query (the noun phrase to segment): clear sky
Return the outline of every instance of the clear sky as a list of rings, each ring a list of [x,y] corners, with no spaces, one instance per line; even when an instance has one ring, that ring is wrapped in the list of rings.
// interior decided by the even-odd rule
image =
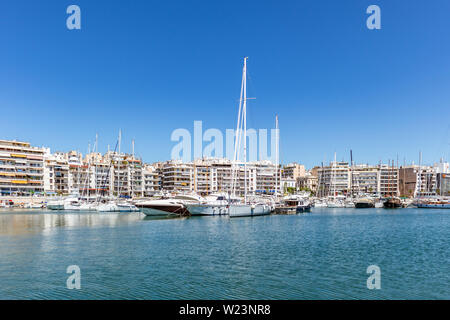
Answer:
[[[240,1],[98,1],[71,0],[43,1],[1,0],[0,5],[0,139],[16,139],[50,147],[52,151],[78,150],[85,153],[98,132],[100,151],[105,151],[109,143],[114,148],[119,127],[123,132],[123,151],[130,151],[132,138],[136,141],[135,152],[148,162],[169,159],[174,142],[169,141],[172,131],[180,127],[193,131],[193,120],[203,120],[203,128],[235,128],[243,56],[249,56],[249,95],[258,98],[249,104],[248,127],[273,128],[275,115],[279,113],[282,163],[297,161],[309,167],[331,159],[336,151],[338,160],[349,160],[349,149],[353,150],[355,162],[375,164],[390,159],[417,161],[420,149],[425,163],[431,163],[450,156],[450,2],[446,0],[424,1],[376,0]],[[66,9],[71,3],[81,7],[81,30],[68,30]],[[371,3],[381,7],[381,30],[368,30],[366,9]]]

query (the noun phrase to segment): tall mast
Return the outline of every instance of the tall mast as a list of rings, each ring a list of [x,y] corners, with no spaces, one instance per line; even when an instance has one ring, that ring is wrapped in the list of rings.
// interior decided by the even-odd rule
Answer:
[[[120,156],[121,150],[121,129],[119,129],[118,144],[118,152]]]
[[[415,184],[419,185],[417,187],[417,193],[420,198],[422,194],[421,188],[422,190],[422,153],[423,152],[419,151],[419,165],[418,182]]]
[[[336,151],[334,154],[334,160],[332,169],[333,177],[332,181],[333,183],[333,198],[335,201],[336,197],[336,166]]]
[[[118,144],[118,155],[116,155],[117,159],[117,166],[118,184],[118,191],[117,195],[120,199],[120,173],[121,163],[120,159],[121,149],[121,129],[119,129]]]
[[[97,197],[98,195],[97,176],[97,163],[95,159],[94,160],[94,183],[95,193]],[[97,156],[98,152],[98,133],[96,133],[95,151],[95,157]]]
[[[244,143],[244,202],[246,205],[247,201],[247,164],[246,166],[247,160],[247,142],[246,131],[247,127],[246,120],[246,102],[247,98],[246,87],[246,67],[247,57],[245,57],[244,60],[244,85],[243,112],[243,117],[244,131],[243,135]]]
[[[275,140],[276,146],[276,156],[275,163],[276,161],[275,178],[275,195],[277,198],[278,194],[278,175],[279,157],[279,150],[278,139],[279,141],[278,132],[278,115],[276,115],[276,132],[275,130],[276,138],[276,142]]]
[[[353,159],[352,150],[350,150],[350,161],[351,159],[350,166],[351,166],[350,171],[351,178],[350,179],[350,195],[352,199],[353,197]]]
[[[231,195],[235,196],[236,185],[236,181],[239,181],[240,172],[240,168],[237,168],[239,170],[236,170],[236,163],[239,161],[240,155],[240,149],[241,137],[242,129],[241,131],[242,123],[242,104],[244,87],[244,83],[245,73],[243,68],[243,70],[240,95],[237,125],[235,139],[235,147],[233,160],[231,170],[232,171],[231,176]],[[244,69],[246,65],[244,61]]]
[[[135,165],[136,165],[135,160],[135,141],[136,140],[132,139],[132,158],[133,164],[131,168],[130,170],[129,168],[129,191],[128,195],[132,197],[133,197],[134,183],[134,173],[136,168]]]

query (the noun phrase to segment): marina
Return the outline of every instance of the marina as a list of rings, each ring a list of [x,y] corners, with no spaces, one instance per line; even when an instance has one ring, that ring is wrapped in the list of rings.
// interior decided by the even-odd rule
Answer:
[[[387,315],[374,300],[414,300],[415,308],[400,301],[402,315],[422,307],[419,300],[450,300],[450,153],[449,62],[450,1],[339,1],[155,1],[28,1],[6,1],[1,10],[0,90],[0,300],[20,312],[19,305],[31,303],[49,313],[48,305],[70,299],[71,312],[87,315],[85,307],[94,307],[101,314],[137,311],[147,314],[163,314],[166,319],[239,318],[287,319],[308,314],[354,314],[353,304],[365,304],[371,313]],[[120,300],[141,300],[127,309]],[[360,300],[353,303],[324,300]]]

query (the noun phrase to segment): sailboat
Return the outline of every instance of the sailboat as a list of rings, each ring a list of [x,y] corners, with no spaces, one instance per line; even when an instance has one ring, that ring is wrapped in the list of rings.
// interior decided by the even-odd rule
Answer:
[[[244,57],[244,62],[240,98],[239,105],[235,151],[233,166],[234,168],[238,160],[239,162],[239,156],[241,137],[241,132],[244,142],[243,148],[244,154],[243,153],[244,162],[243,160],[244,168],[244,199],[243,203],[229,204],[228,208],[230,217],[238,217],[253,216],[266,215],[270,214],[272,208],[268,205],[263,203],[249,203],[247,197],[247,141],[246,137],[247,133],[247,89],[246,83],[247,79],[247,61],[248,57]],[[232,175],[232,185],[233,195],[235,189],[236,177]],[[238,170],[233,170],[233,174],[239,174],[239,167]]]
[[[228,201],[221,204],[214,203],[198,204],[187,204],[186,207],[192,215],[202,214],[200,215],[208,214],[211,212],[220,212],[220,214],[226,214],[230,217],[245,217],[250,216],[269,215],[272,209],[271,206],[265,203],[250,203],[247,198],[247,148],[246,135],[247,131],[246,122],[247,90],[246,86],[247,70],[247,56],[244,60],[239,106],[234,157],[232,167],[232,178],[231,195],[228,196]],[[244,199],[241,203],[234,201],[237,198],[235,194],[237,177],[240,173],[240,169],[237,164],[239,160],[241,137],[242,136],[244,140],[243,148],[244,150],[244,159],[243,163],[244,169]]]
[[[336,156],[336,151],[334,155],[334,160],[332,168],[332,175],[331,179],[332,189],[332,196],[327,202],[327,207],[330,208],[340,208],[344,207],[344,203],[338,200],[336,196],[336,163],[337,165]]]

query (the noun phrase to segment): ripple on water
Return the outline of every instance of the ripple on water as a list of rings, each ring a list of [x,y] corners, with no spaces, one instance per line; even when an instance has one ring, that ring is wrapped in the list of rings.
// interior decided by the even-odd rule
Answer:
[[[0,267],[0,299],[450,299],[448,266],[450,262],[449,253],[450,212],[418,209],[387,210],[321,209],[304,215],[288,216],[274,216],[234,219],[223,217],[212,217],[181,219],[149,219],[140,214],[41,213],[0,213]],[[82,290],[68,290],[66,268],[73,263],[81,267]],[[381,290],[367,290],[367,266],[377,264],[382,272]]]

